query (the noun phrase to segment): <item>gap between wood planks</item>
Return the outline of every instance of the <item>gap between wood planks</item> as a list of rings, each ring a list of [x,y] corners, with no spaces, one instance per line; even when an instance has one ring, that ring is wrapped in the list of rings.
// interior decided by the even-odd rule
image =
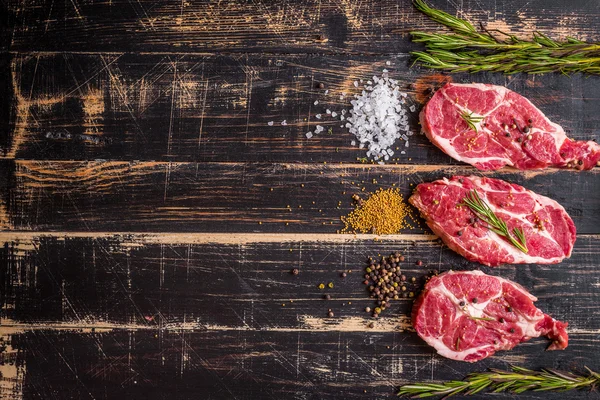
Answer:
[[[298,233],[189,233],[167,232],[89,232],[21,231],[1,231],[0,236],[0,242],[27,241],[33,241],[41,237],[66,238],[89,238],[93,239],[110,238],[118,238],[122,240],[120,244],[125,246],[130,245],[137,246],[159,244],[205,244],[209,243],[224,244],[272,243],[297,242],[318,242],[341,243],[377,240],[379,243],[392,242],[410,242],[414,241],[429,242],[437,240],[438,236],[430,234],[401,234],[380,236],[372,234]],[[585,238],[600,239],[600,234],[579,234],[578,237]]]

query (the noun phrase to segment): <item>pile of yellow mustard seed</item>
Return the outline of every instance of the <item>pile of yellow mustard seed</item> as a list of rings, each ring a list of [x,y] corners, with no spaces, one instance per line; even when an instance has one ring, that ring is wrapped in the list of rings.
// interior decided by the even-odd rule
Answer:
[[[360,200],[357,204],[356,208],[345,217],[341,217],[345,227],[339,232],[347,233],[395,234],[406,228],[413,228],[407,217],[415,221],[413,211],[405,201],[402,195],[397,188],[390,188],[388,189],[380,189],[373,193],[365,200]],[[358,199],[357,194],[352,197]]]

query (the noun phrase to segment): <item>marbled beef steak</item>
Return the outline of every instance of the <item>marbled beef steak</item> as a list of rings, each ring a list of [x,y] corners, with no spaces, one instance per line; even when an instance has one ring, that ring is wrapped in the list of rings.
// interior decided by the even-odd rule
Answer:
[[[508,263],[516,264],[527,263],[550,264],[559,262],[570,255],[576,238],[576,229],[572,220],[561,205],[549,198],[537,194],[520,186],[497,179],[472,176],[456,176],[428,183],[419,184],[408,201],[417,208],[435,234],[439,236],[449,248],[469,259],[490,266]],[[470,190],[476,190],[480,198],[486,202],[498,217],[505,221],[511,232],[515,228],[522,228],[529,252],[525,253],[494,232],[465,205],[461,205],[464,198]]]
[[[567,324],[555,320],[535,307],[534,303],[537,299],[521,286],[505,279],[484,274],[480,271],[458,272],[450,271],[431,278],[414,304],[412,314],[412,323],[420,337],[437,350],[440,355],[451,359],[470,362],[478,361],[492,355],[499,350],[508,350],[533,337],[546,336],[553,341],[547,350],[561,350],[568,346]]]
[[[468,163],[482,170],[496,170],[506,165],[521,169],[538,169],[552,166],[562,168],[592,169],[600,158],[600,145],[591,141],[573,141],[567,137],[562,127],[551,121],[526,98],[504,87],[485,84],[460,84],[448,83],[434,94],[422,111],[420,119],[423,131],[432,142],[444,152],[457,160]],[[476,130],[469,126],[464,118],[470,118]]]

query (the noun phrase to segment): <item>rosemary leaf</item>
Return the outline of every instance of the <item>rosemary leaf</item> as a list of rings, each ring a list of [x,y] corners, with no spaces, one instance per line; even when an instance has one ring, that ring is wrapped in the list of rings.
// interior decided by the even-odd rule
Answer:
[[[499,218],[493,211],[485,201],[480,198],[476,190],[470,190],[462,200],[462,204],[468,206],[477,216],[479,218],[487,224],[489,229],[510,242],[514,246],[524,253],[528,253],[528,249],[526,244],[526,240],[523,229],[513,228],[512,235],[507,226],[506,222]]]
[[[566,372],[549,369],[539,371],[535,371],[519,367],[513,366],[510,371],[491,369],[485,372],[469,374],[463,381],[451,381],[440,383],[414,383],[401,386],[398,393],[399,396],[408,395],[418,398],[441,396],[447,397],[458,394],[473,395],[481,392],[486,389],[494,393],[506,392],[521,393],[528,391],[561,391],[592,388],[600,383],[600,374],[586,368],[589,376],[577,375]]]
[[[412,52],[415,62],[420,63],[425,67],[453,72],[467,72],[472,73],[484,71],[512,74],[518,73],[539,74],[554,72],[565,74],[579,73],[600,74],[600,43],[589,43],[570,37],[562,42],[557,42],[541,32],[533,31],[531,40],[520,39],[511,34],[496,30],[478,32],[470,22],[429,6],[422,0],[413,0],[414,6],[434,21],[450,29],[451,33],[420,32],[420,31],[411,32],[414,42],[425,44],[425,50]]]

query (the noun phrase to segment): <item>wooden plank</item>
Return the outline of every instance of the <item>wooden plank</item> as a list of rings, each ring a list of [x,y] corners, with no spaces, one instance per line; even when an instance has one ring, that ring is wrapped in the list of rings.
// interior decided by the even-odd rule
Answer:
[[[39,51],[117,51],[140,52],[243,52],[250,51],[296,53],[395,53],[405,51],[410,47],[408,32],[415,29],[438,27],[416,11],[407,0],[379,0],[367,2],[335,1],[331,0],[248,2],[240,0],[214,3],[169,1],[154,2],[149,0],[130,2],[123,0],[84,2],[56,2],[44,0],[35,2],[11,2],[7,5],[10,24],[8,31],[12,33],[11,50],[20,52]],[[492,0],[466,1],[457,3],[441,0],[430,0],[432,5],[469,19],[476,27],[482,22],[490,28],[522,34],[538,30],[556,37],[576,36],[582,39],[599,39],[595,27],[600,26],[600,14],[594,1],[576,0],[569,3],[569,12],[565,14],[562,2],[545,2],[542,6],[523,0],[497,2]]]
[[[397,386],[408,381],[438,379],[461,379],[470,371],[484,371],[487,367],[508,368],[512,363],[531,368],[582,369],[582,365],[598,370],[600,363],[594,352],[598,345],[597,337],[587,335],[572,335],[568,351],[543,352],[544,344],[537,340],[519,346],[506,358],[496,356],[475,365],[440,359],[413,334],[406,337],[394,333],[332,332],[164,332],[159,330],[136,332],[117,330],[106,333],[90,333],[43,331],[28,332],[4,337],[11,351],[3,353],[13,364],[6,363],[2,369],[15,376],[10,398],[53,398],[104,399],[116,398],[163,399],[205,398],[216,399],[336,399],[393,398]],[[550,400],[595,398],[595,392],[544,393],[544,398]],[[518,399],[540,399],[538,394],[523,394]],[[514,399],[514,395],[504,394],[493,398]],[[489,394],[471,397],[476,400],[489,398]]]
[[[49,54],[19,55],[8,61],[12,79],[6,82],[8,95],[2,97],[0,107],[4,116],[0,133],[0,154],[6,158],[84,160],[95,159],[193,161],[346,162],[365,157],[365,151],[350,145],[354,138],[340,120],[327,115],[326,109],[338,112],[351,108],[350,100],[358,90],[352,83],[358,79],[366,81],[386,68],[409,94],[409,103],[417,108],[410,115],[410,147],[406,149],[404,140],[399,140],[393,162],[423,164],[458,164],[420,135],[417,123],[420,103],[427,99],[427,90],[434,89],[450,78],[417,68],[409,68],[407,54],[374,57],[362,56],[280,55],[262,54],[229,56],[215,55],[146,55],[121,54]],[[564,126],[573,138],[587,140],[598,138],[600,97],[598,80],[580,75],[571,76],[507,77],[497,74],[459,75],[451,76],[457,82],[484,82],[506,86],[528,97],[554,121]],[[319,123],[326,131],[308,140],[304,134],[314,130]],[[316,82],[326,84],[324,89],[317,89]]]
[[[340,217],[349,213],[353,209],[351,196],[355,193],[363,195],[376,189],[397,186],[407,198],[416,184],[437,179],[445,176],[479,174],[472,167],[424,166],[371,166],[358,164],[288,164],[129,162],[0,161],[0,176],[5,175],[7,190],[0,208],[4,214],[0,217],[13,230],[196,232],[333,233],[342,228]],[[574,220],[580,234],[598,233],[600,198],[589,195],[598,191],[598,170],[587,172],[550,170],[524,172],[512,170],[483,174],[523,185],[540,194],[549,196],[563,205]],[[405,229],[403,233],[418,233],[423,232],[416,224],[414,229]]]
[[[376,242],[369,238],[325,235],[243,235],[237,244],[226,235],[216,238],[208,235],[172,234],[165,238],[158,234],[149,236],[135,234],[91,236],[48,234],[42,236],[32,233],[20,236],[4,233],[0,242],[1,324],[5,332],[20,332],[40,329],[102,331],[115,329],[185,331],[265,331],[292,332],[328,331],[341,332],[392,332],[413,331],[408,320],[412,298],[400,298],[377,320],[374,329],[366,326],[372,320],[365,307],[375,307],[363,282],[363,271],[367,257],[399,251],[406,257],[401,267],[408,279],[417,278],[416,284],[406,284],[408,291],[419,292],[428,271],[465,270],[481,268],[487,273],[504,277],[520,283],[539,298],[538,306],[554,317],[568,322],[572,333],[600,335],[599,291],[600,275],[597,263],[600,236],[579,236],[571,258],[558,265],[543,266],[531,265],[488,268],[467,261],[440,244],[434,237],[418,236],[385,238]],[[318,284],[333,282],[333,288],[319,289]],[[329,308],[334,312],[335,318],[326,318]],[[300,271],[297,275],[290,273],[295,267]],[[332,300],[322,299],[328,293]]]

